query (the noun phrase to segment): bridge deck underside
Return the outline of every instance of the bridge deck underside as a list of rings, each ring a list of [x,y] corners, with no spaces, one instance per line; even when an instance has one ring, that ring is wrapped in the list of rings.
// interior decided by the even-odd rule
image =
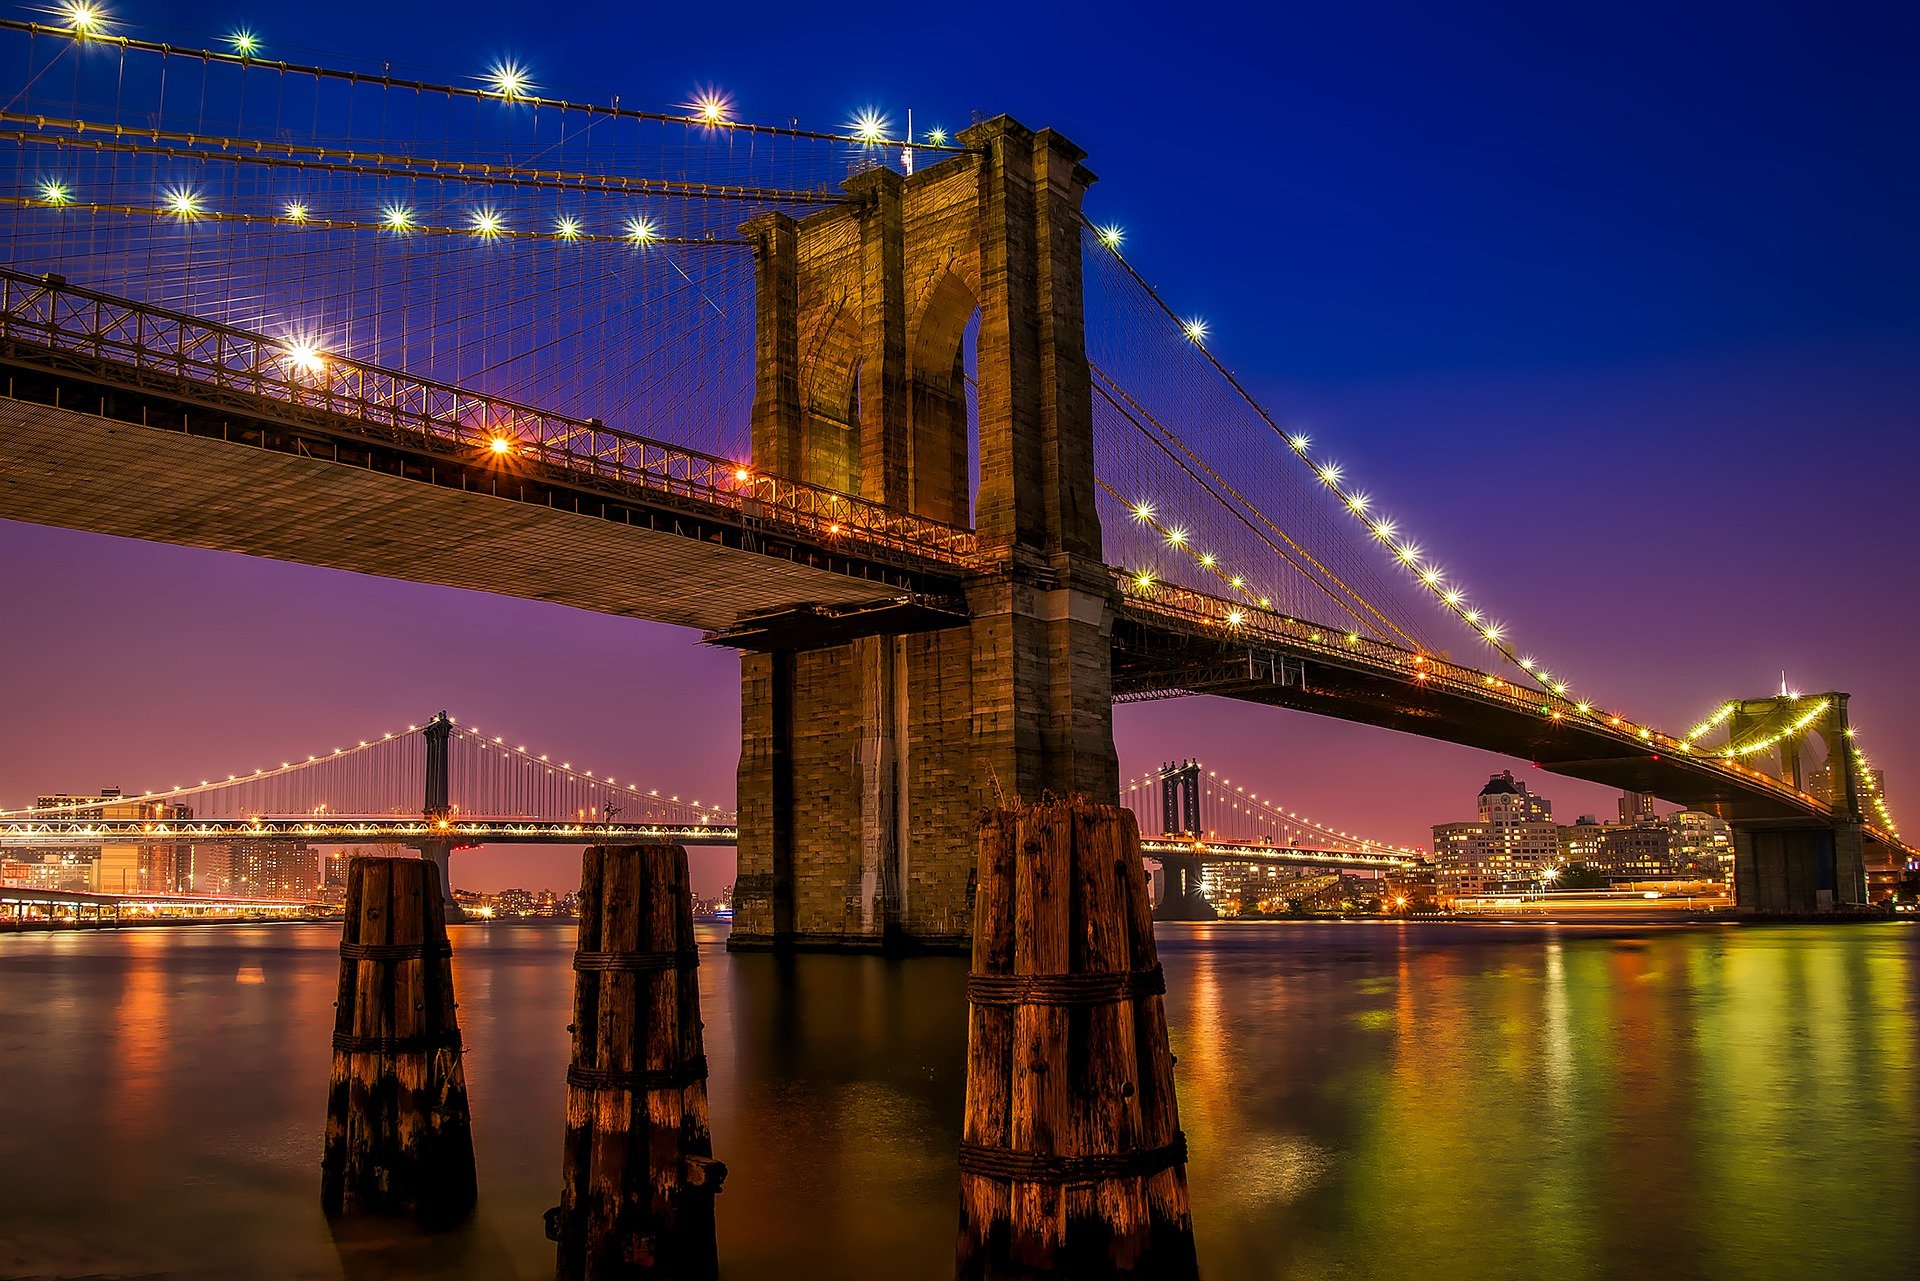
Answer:
[[[276,429],[212,410],[199,411],[195,430],[180,429],[191,409],[117,397],[119,416],[107,417],[8,397],[0,401],[0,517],[118,536],[214,549],[438,585],[465,588],[710,630],[724,629],[753,613],[817,604],[845,606],[898,596],[901,584],[818,567],[775,545],[758,545],[694,514],[682,520],[633,510],[471,463],[461,488],[460,461],[439,460],[438,483],[417,478],[436,461],[357,450],[339,462],[332,453],[241,442]],[[141,426],[140,409],[171,414],[168,427]],[[230,440],[216,432],[224,422],[238,428]]]
[[[1530,761],[1547,771],[1619,789],[1644,792],[1745,825],[1813,826],[1825,821],[1808,807],[1757,782],[1751,785],[1670,753],[1633,749],[1611,735],[1570,720],[1559,720],[1360,663],[1344,665],[1319,652],[1291,652],[1260,645],[1249,663],[1250,647],[1199,634],[1150,618],[1123,618],[1116,632],[1114,679],[1117,692],[1180,691],[1209,694],[1373,725],[1483,749]],[[1272,679],[1261,660],[1272,653],[1306,665],[1300,680]]]

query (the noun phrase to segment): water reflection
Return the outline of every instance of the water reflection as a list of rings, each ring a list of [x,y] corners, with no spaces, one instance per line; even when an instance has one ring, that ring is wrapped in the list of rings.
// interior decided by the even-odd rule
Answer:
[[[1161,940],[1202,1264],[1211,1279],[1388,1277],[1907,1277],[1920,1237],[1912,1190],[1920,1167],[1919,932],[1905,927],[1606,931],[1539,927],[1224,923],[1167,929]],[[317,1170],[338,935],[294,926],[0,937],[0,1275],[168,1274],[185,1277],[530,1278],[551,1275],[539,1214],[556,1199],[570,1000],[570,930],[477,924],[454,930],[482,1208],[462,1232],[428,1239],[401,1225],[347,1225],[336,1238],[317,1209]],[[728,1281],[950,1277],[964,1046],[963,961],[727,955],[705,937],[702,974],[716,1153],[732,1168],[718,1211]]]

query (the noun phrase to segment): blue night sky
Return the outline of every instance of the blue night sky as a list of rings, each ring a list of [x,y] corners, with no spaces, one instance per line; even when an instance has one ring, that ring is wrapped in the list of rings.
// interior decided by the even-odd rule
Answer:
[[[1212,347],[1286,421],[1311,431],[1524,638],[1603,702],[1678,731],[1728,697],[1769,692],[1784,670],[1799,687],[1850,690],[1863,743],[1887,772],[1895,813],[1920,831],[1920,759],[1912,482],[1920,456],[1920,248],[1920,8],[1887,4],[1165,6],[813,7],[803,24],[784,5],[570,6],[556,20],[522,4],[270,6],[122,0],[109,6],[135,35],[195,45],[250,26],[271,56],[365,64],[391,55],[396,72],[463,81],[510,54],[553,96],[671,109],[704,84],[727,89],[742,117],[834,129],[870,103],[924,127],[1002,113],[1059,129],[1089,152],[1092,215],[1126,227],[1128,256],[1179,310],[1207,317]],[[471,594],[0,523],[11,619],[1,630],[0,806],[52,789],[137,788],[244,767],[415,721],[441,707],[583,763],[704,798],[730,796],[737,739],[735,660],[680,631]],[[1122,773],[1192,754],[1305,812],[1391,841],[1427,843],[1429,824],[1465,816],[1487,771],[1523,762],[1310,718],[1199,700],[1121,709]],[[455,881],[476,886],[571,883],[570,854],[468,854]],[[1533,774],[1565,818],[1613,804],[1606,792]],[[730,880],[730,859],[698,855],[703,889]]]

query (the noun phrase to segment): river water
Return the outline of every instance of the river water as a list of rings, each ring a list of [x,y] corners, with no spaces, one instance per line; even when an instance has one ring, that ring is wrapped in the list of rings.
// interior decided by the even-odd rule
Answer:
[[[1252,923],[1163,928],[1160,937],[1202,1267],[1207,1278],[1912,1278],[1920,1268],[1920,930],[1909,926],[1620,928],[1429,924]],[[245,926],[0,937],[0,1277],[548,1278],[553,1264],[540,1213],[558,1199],[572,930],[495,924],[456,927],[453,934],[482,1199],[468,1227],[430,1238],[393,1223],[331,1231],[316,1203],[338,933],[323,927]],[[950,1278],[964,1047],[962,960],[728,956],[716,931],[703,936],[703,984],[716,1153],[731,1169],[718,1212],[727,1281]]]

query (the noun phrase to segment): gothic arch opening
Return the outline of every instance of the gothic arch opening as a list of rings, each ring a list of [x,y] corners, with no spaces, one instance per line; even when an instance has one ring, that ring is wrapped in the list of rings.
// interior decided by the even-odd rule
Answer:
[[[851,494],[860,493],[860,411],[861,331],[853,308],[842,299],[813,337],[802,360],[800,480]]]
[[[979,313],[976,295],[956,271],[947,269],[929,292],[913,329],[909,356],[911,509],[918,515],[971,527],[978,484],[978,410],[973,376]]]

